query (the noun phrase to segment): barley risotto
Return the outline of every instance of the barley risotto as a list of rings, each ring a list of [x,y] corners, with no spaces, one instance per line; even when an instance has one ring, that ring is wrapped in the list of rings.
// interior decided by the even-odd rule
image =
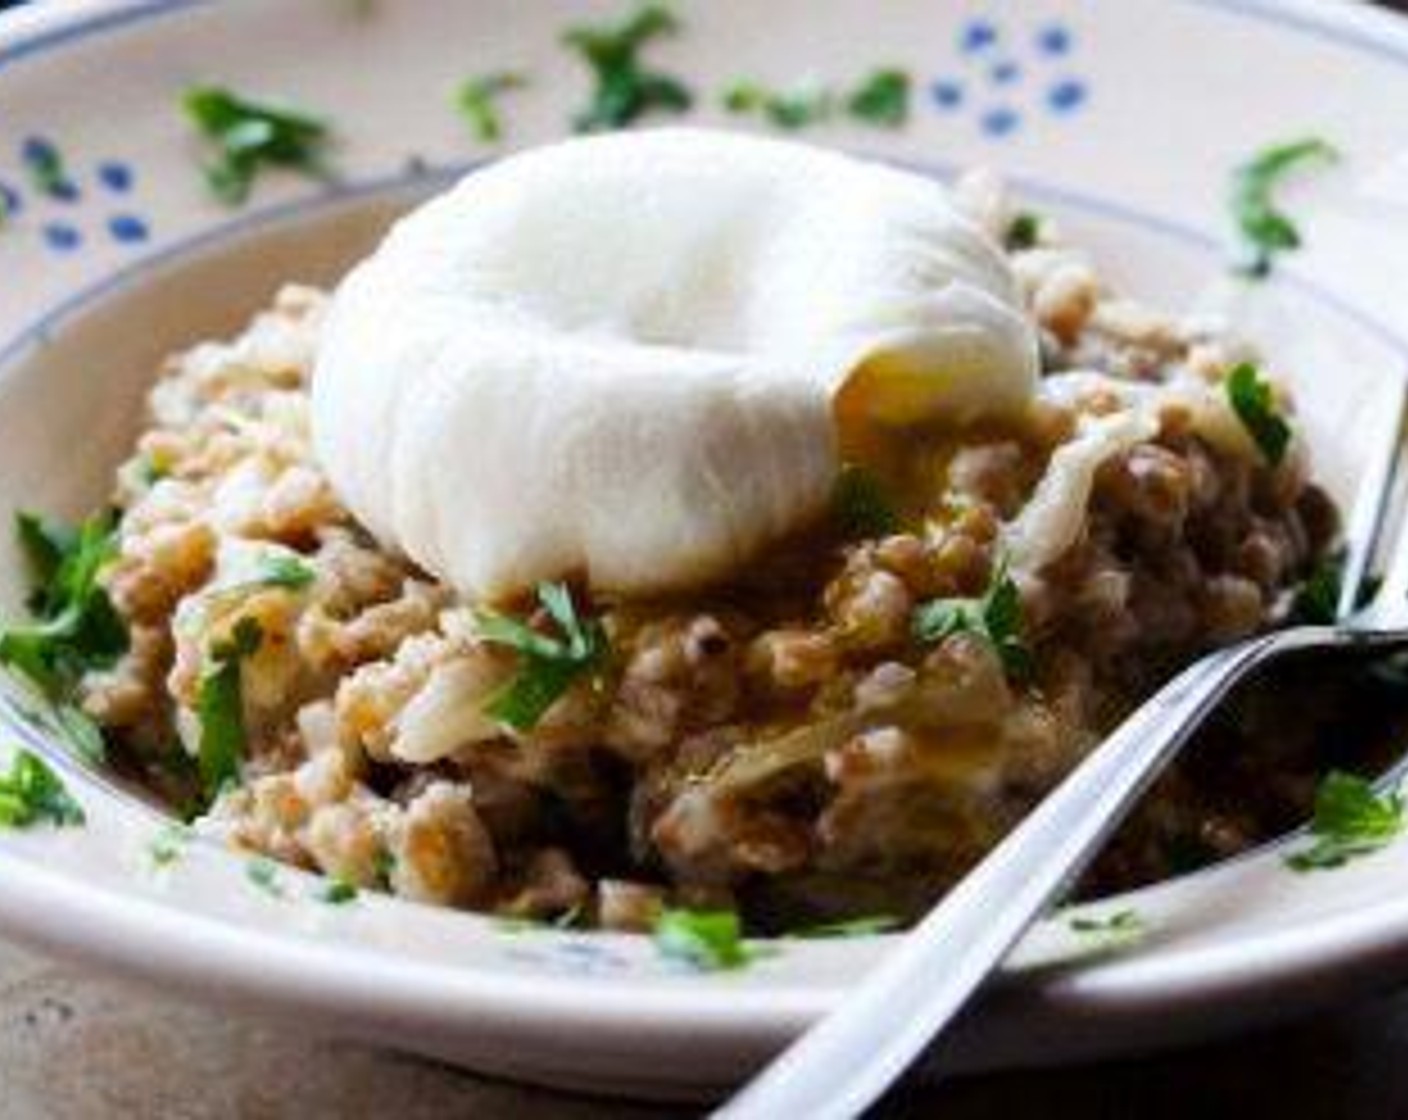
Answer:
[[[234,340],[203,343],[167,362],[149,396],[145,426],[111,493],[114,512],[59,543],[89,551],[100,655],[74,665],[47,655],[19,667],[50,684],[66,678],[116,760],[214,837],[347,884],[435,904],[616,929],[650,929],[665,906],[739,909],[751,929],[775,931],[860,915],[910,916],[941,894],[1151,689],[1195,656],[1312,608],[1338,540],[1338,511],[1314,480],[1286,392],[1218,323],[1171,317],[1111,289],[1050,219],[1022,210],[989,174],[972,173],[952,188],[954,206],[1000,257],[1039,348],[1039,379],[1029,402],[996,416],[906,426],[902,438],[843,435],[826,506],[697,586],[627,594],[568,571],[502,595],[458,591],[351,513],[313,447],[309,384],[325,340],[329,296],[291,285]],[[1232,732],[1165,779],[1096,871],[1102,885],[1126,885],[1241,849],[1305,809],[1321,759],[1314,725],[1279,713],[1278,731]],[[33,518],[26,532],[39,558],[62,530]],[[843,413],[864,382],[854,377],[837,395]]]

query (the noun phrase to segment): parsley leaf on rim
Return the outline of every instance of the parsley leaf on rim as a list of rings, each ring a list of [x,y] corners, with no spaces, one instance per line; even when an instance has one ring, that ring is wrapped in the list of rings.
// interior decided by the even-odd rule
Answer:
[[[1322,138],[1310,137],[1267,147],[1237,169],[1234,175],[1231,198],[1232,209],[1244,244],[1245,258],[1238,270],[1251,278],[1263,278],[1271,273],[1276,256],[1301,247],[1302,240],[1298,227],[1276,204],[1273,191],[1287,175],[1300,166],[1312,163],[1332,163],[1339,159],[1338,151]]]
[[[456,93],[455,104],[477,139],[487,143],[498,142],[503,136],[503,126],[498,104],[502,94],[523,88],[528,81],[520,72],[500,71],[463,80]]]
[[[908,119],[911,88],[911,80],[908,73],[897,68],[884,68],[873,71],[846,98],[846,108],[849,114],[857,119],[879,127],[895,129],[903,127]]]
[[[756,953],[743,941],[740,918],[736,912],[724,910],[665,909],[660,915],[654,927],[653,938],[658,951],[667,958],[682,961],[701,971],[728,971],[744,967],[754,959]]]
[[[919,642],[936,645],[954,634],[971,633],[984,638],[995,650],[1009,676],[1020,681],[1029,677],[1033,668],[1032,654],[1022,639],[1022,609],[1019,589],[1009,574],[1006,563],[997,564],[985,594],[979,598],[956,598],[931,600],[917,606],[912,617],[912,632]]]
[[[738,115],[760,115],[776,127],[795,132],[828,119],[833,115],[835,100],[830,91],[811,82],[787,89],[773,89],[755,81],[739,81],[724,92],[723,103],[726,111]]]
[[[219,86],[196,86],[186,91],[182,105],[189,120],[216,146],[216,156],[206,167],[206,180],[213,193],[229,206],[245,203],[260,171],[268,167],[285,167],[322,178],[327,174],[323,160],[330,137],[330,125],[322,118],[281,102],[251,99]]]
[[[1291,439],[1291,428],[1278,409],[1271,384],[1261,378],[1257,366],[1244,362],[1239,364],[1227,375],[1224,386],[1231,407],[1269,465],[1275,468],[1282,462]]]
[[[1329,771],[1321,781],[1317,790],[1310,830],[1312,845],[1286,855],[1286,863],[1296,871],[1321,870],[1340,866],[1352,859],[1380,850],[1404,830],[1404,798],[1396,791],[1379,794],[1368,780],[1343,771]]]
[[[678,33],[681,24],[666,5],[646,2],[617,24],[602,26],[581,25],[567,29],[562,38],[565,45],[579,54],[593,72],[594,86],[590,104],[575,117],[574,126],[579,133],[622,128],[653,111],[682,113],[693,104],[693,95],[679,79],[648,67],[641,61],[642,50],[651,41]]]
[[[67,790],[60,778],[44,760],[27,750],[22,749],[16,752],[8,772],[0,775],[0,828],[26,828],[40,822],[48,822],[58,827],[81,826],[87,820],[83,809]]]
[[[599,667],[608,651],[605,631],[598,619],[580,616],[569,588],[559,583],[541,583],[537,589],[538,601],[558,630],[558,636],[548,635],[518,620],[487,610],[476,611],[476,629],[481,640],[515,650],[521,658],[517,673],[487,701],[484,710],[491,717],[520,732],[530,731],[576,680]]]

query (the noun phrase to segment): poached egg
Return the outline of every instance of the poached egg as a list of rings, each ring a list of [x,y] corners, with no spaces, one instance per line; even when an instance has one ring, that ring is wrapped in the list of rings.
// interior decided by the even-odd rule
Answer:
[[[839,469],[847,422],[887,429],[1010,416],[1028,406],[1038,378],[1037,337],[1002,252],[954,206],[944,186],[918,175],[804,145],[692,128],[579,138],[520,154],[478,171],[402,220],[335,293],[314,372],[311,415],[316,452],[341,498],[376,536],[473,599],[506,599],[542,581],[576,574],[601,593],[637,596],[680,590],[725,577],[766,546],[822,514]]]

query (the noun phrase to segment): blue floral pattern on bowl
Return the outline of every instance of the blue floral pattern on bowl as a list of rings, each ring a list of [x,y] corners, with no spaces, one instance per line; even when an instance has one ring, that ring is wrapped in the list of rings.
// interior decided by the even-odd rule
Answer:
[[[116,159],[102,159],[90,165],[72,165],[55,142],[42,135],[30,135],[20,143],[16,156],[17,174],[0,169],[0,201],[6,221],[32,217],[44,246],[53,255],[67,255],[96,240],[132,248],[151,240],[150,221],[130,207],[137,175],[130,164]]]
[[[985,138],[996,140],[1008,138],[1041,121],[1072,116],[1086,104],[1090,95],[1089,81],[1072,68],[1071,60],[1076,51],[1077,37],[1069,24],[1055,20],[1033,27],[1009,25],[989,16],[973,16],[960,26],[955,37],[953,64],[928,85],[930,103],[945,115],[970,118]]]

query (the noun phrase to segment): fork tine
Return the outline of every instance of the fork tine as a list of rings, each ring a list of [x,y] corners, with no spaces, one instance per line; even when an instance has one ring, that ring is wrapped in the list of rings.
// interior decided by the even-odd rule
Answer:
[[[1393,513],[1402,503],[1398,502],[1405,442],[1408,438],[1408,379],[1397,383],[1393,409],[1384,411],[1385,424],[1382,436],[1373,443],[1379,449],[1361,485],[1362,498],[1356,502],[1347,534],[1347,544],[1336,615],[1342,619],[1354,614],[1360,605],[1364,588],[1380,545],[1389,529]],[[1375,605],[1403,602],[1408,595],[1408,517],[1401,521],[1388,558],[1389,562],[1383,585],[1374,597]]]

